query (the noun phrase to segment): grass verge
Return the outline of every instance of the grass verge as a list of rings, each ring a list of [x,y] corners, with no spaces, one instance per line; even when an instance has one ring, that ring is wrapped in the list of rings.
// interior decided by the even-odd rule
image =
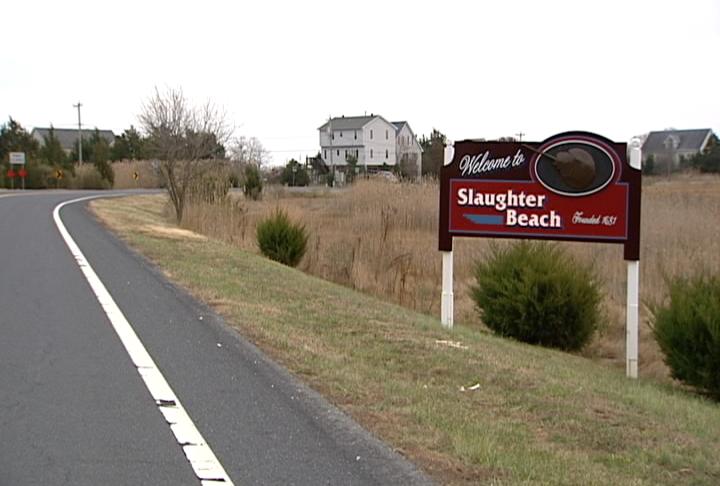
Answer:
[[[131,245],[160,266],[171,279],[214,307],[232,326],[366,427],[444,484],[720,484],[720,405],[666,386],[626,380],[623,375],[583,358],[501,339],[472,329],[457,327],[451,332],[443,331],[435,319],[319,279],[240,250],[227,244],[172,227],[163,216],[164,197],[145,196],[92,202],[97,216]]]

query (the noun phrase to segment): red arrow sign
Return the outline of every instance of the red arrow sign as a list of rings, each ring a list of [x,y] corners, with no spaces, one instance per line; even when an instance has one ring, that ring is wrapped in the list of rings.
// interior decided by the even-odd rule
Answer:
[[[10,168],[7,173],[7,176],[12,179],[12,178],[16,177],[16,175],[15,171],[11,168]]]
[[[25,168],[21,168],[20,170],[19,168],[18,174],[20,178],[24,178],[27,176],[27,172]]]

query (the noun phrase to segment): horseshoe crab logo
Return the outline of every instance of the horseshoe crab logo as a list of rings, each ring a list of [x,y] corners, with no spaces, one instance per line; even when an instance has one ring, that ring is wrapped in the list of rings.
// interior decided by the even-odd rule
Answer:
[[[532,177],[549,190],[557,194],[576,197],[590,195],[602,190],[620,174],[620,160],[616,153],[602,141],[584,137],[566,137],[546,142],[538,149],[531,148],[535,154],[530,165]]]

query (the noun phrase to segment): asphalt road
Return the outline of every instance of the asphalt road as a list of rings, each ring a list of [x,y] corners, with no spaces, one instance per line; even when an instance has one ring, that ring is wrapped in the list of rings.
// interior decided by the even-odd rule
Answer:
[[[181,445],[106,314],[52,219],[53,209],[60,203],[93,193],[53,191],[30,193],[19,195],[0,192],[0,485],[196,485],[202,482],[188,460],[187,443]],[[80,202],[65,206],[60,213],[61,220],[129,323],[234,485],[287,485],[424,484],[430,482],[420,472],[270,360],[231,329],[208,308],[165,280],[159,271],[102,228]],[[203,484],[230,484],[225,481],[207,481]]]

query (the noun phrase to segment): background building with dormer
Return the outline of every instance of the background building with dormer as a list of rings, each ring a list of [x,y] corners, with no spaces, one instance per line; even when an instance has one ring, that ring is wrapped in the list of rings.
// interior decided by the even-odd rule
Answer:
[[[668,130],[650,132],[645,139],[642,148],[643,163],[645,167],[651,159],[654,172],[664,173],[670,171],[676,170],[681,167],[682,162],[705,150],[712,139],[712,129],[702,129],[680,130],[670,129]]]
[[[384,170],[394,170],[400,166],[406,174],[415,177],[420,177],[422,149],[407,121],[391,122],[379,115],[372,114],[368,116],[334,117],[318,128],[322,162],[331,170],[342,173],[346,172],[349,160],[355,160],[357,169],[372,173]]]

